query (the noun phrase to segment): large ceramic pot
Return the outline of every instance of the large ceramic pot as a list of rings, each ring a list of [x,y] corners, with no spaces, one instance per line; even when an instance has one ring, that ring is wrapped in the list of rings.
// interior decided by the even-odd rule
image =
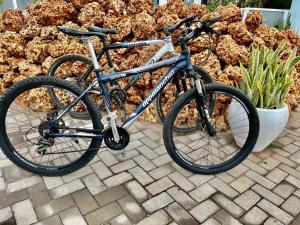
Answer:
[[[285,127],[288,121],[289,113],[288,106],[285,104],[282,108],[276,109],[263,109],[257,108],[258,113],[260,122],[260,131],[258,139],[253,151],[256,152],[262,151],[278,137]],[[249,124],[246,113],[243,107],[235,101],[230,104],[229,109],[229,126],[232,128],[234,137],[236,143],[239,147],[243,146],[247,137],[249,128]]]

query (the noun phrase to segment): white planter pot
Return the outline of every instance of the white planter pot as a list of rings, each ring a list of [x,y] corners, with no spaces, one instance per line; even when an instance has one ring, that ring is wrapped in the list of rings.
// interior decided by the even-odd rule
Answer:
[[[262,151],[278,137],[285,127],[288,121],[289,113],[288,106],[285,104],[283,108],[277,109],[263,109],[257,108],[258,113],[260,122],[260,131],[258,139],[253,151],[256,152]],[[229,107],[229,122],[229,126],[234,129],[234,138],[236,143],[239,147],[243,146],[247,137],[249,128],[249,123],[245,111],[240,104],[233,100]]]

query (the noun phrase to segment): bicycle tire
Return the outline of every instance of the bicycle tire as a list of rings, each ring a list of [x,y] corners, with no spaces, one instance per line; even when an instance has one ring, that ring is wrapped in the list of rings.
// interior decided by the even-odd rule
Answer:
[[[0,104],[0,145],[5,155],[14,163],[18,166],[27,171],[37,174],[45,176],[61,176],[72,172],[81,168],[93,159],[101,145],[103,139],[92,139],[87,151],[82,154],[80,158],[73,162],[64,166],[62,166],[56,169],[47,165],[46,166],[32,163],[19,154],[15,149],[9,139],[6,129],[6,117],[10,106],[16,98],[26,91],[32,89],[52,85],[50,86],[61,88],[77,96],[78,96],[82,93],[82,89],[69,82],[55,78],[51,77],[37,77],[26,79],[18,83],[13,86],[1,97]],[[86,105],[87,109],[91,116],[91,119],[94,129],[103,129],[101,118],[95,105],[88,96],[84,96],[81,100]],[[89,151],[88,149],[93,149]]]
[[[249,114],[248,118],[250,126],[248,135],[243,147],[240,150],[234,157],[227,161],[217,166],[209,166],[206,168],[195,166],[188,162],[178,153],[176,149],[172,131],[174,122],[178,114],[185,105],[188,102],[197,97],[198,93],[196,88],[189,90],[176,100],[166,118],[163,129],[163,133],[164,143],[168,153],[173,160],[179,165],[184,168],[194,173],[203,174],[215,174],[219,173],[224,172],[236,166],[240,163],[249,155],[256,143],[259,133],[259,120],[258,115],[256,109],[248,98],[241,92],[235,88],[223,85],[213,84],[205,85],[205,89],[207,94],[211,94],[219,92],[227,93],[234,96],[242,102],[247,109]]]

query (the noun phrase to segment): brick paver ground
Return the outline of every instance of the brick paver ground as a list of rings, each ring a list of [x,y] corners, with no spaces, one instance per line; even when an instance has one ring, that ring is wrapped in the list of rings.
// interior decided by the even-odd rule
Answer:
[[[252,224],[264,224],[268,225],[287,224],[300,225],[300,112],[294,112],[286,129],[274,143],[273,147],[267,149],[260,153],[253,153],[241,164],[232,170],[213,176],[193,174],[181,168],[173,162],[166,152],[162,139],[162,129],[160,125],[141,122],[136,123],[129,131],[133,134],[128,150],[124,156],[120,153],[102,149],[90,164],[77,172],[61,177],[42,177],[23,171],[14,165],[0,152],[0,224],[6,221],[10,221],[21,225],[35,224],[44,225],[57,225],[61,224],[70,225],[96,224],[115,225],[135,224],[140,225],[193,225],[200,224],[211,225]]]

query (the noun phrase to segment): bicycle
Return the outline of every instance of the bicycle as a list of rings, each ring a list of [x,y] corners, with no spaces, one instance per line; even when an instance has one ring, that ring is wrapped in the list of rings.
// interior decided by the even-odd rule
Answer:
[[[18,166],[33,173],[48,176],[63,175],[79,169],[92,160],[104,141],[105,147],[115,151],[123,150],[129,144],[130,136],[127,130],[177,73],[182,70],[187,70],[190,77],[194,75],[193,67],[190,60],[187,42],[199,36],[202,32],[213,33],[212,25],[221,18],[213,18],[205,21],[195,21],[196,28],[190,29],[180,40],[181,54],[152,64],[112,74],[105,75],[99,72],[99,66],[94,49],[90,48],[90,54],[96,71],[97,79],[84,90],[80,87],[70,82],[52,77],[38,77],[25,79],[11,87],[3,96],[0,101],[0,145],[6,156]],[[194,77],[195,88],[188,90],[177,99],[166,118],[163,128],[163,135],[164,143],[168,153],[174,161],[182,167],[194,173],[209,174],[215,174],[231,169],[243,161],[255,146],[259,131],[259,121],[256,109],[245,95],[235,88],[219,84],[212,84],[204,85],[199,77]],[[116,125],[116,114],[113,110],[106,83],[170,65],[174,66],[164,75],[150,93],[128,118],[121,128]],[[91,100],[87,93],[98,84],[103,96],[107,113],[102,119],[96,106]],[[84,37],[90,46],[92,46],[90,37],[100,33],[84,32],[71,29],[63,29],[67,34]],[[81,120],[70,117],[70,111],[87,110],[90,120]],[[199,128],[191,133],[178,133],[173,130],[174,126],[195,126]],[[50,90],[55,91],[64,107],[57,106],[50,95]],[[239,145],[235,144],[235,137],[243,138]],[[211,104],[211,97],[215,103],[212,111],[208,110]],[[238,125],[234,128],[229,122],[234,120]]]
[[[129,48],[156,45],[163,45],[145,65],[148,65],[157,62],[165,55],[169,53],[174,54],[174,46],[172,40],[171,33],[179,29],[184,25],[188,25],[194,21],[197,17],[191,16],[181,21],[177,24],[172,26],[167,26],[159,30],[165,33],[165,38],[161,40],[149,40],[143,41],[112,44],[108,45],[106,39],[108,34],[114,35],[119,32],[115,29],[106,29],[93,26],[89,26],[88,30],[92,32],[99,32],[106,35],[98,36],[103,44],[103,48],[97,55],[98,62],[101,60],[103,55],[105,54],[111,73],[115,72],[113,63],[110,55],[109,50],[124,48]],[[76,84],[85,87],[90,83],[89,78],[94,71],[94,66],[91,59],[81,55],[65,55],[54,61],[48,71],[48,75],[55,77],[57,72],[64,63],[79,62],[86,65],[85,70],[82,74],[75,78]],[[138,82],[142,74],[135,74],[132,78],[126,85],[124,88],[121,88],[118,82],[114,81],[110,92],[110,96],[114,103],[120,107],[123,111],[123,117],[126,117],[124,106],[126,99],[126,92]],[[181,94],[189,89],[190,79],[185,71],[181,71],[181,73],[174,76],[172,83],[174,84],[173,97],[174,95],[176,100]],[[164,96],[164,90],[158,96],[155,103],[157,115],[161,122],[164,122],[166,112],[163,110],[162,103]],[[199,76],[205,84],[213,83],[213,81],[209,74],[200,67],[194,65],[194,70],[197,76]],[[82,119],[87,117],[86,112],[74,112],[73,116]],[[177,131],[182,132],[191,131],[196,128],[190,128],[182,130],[178,128]],[[99,106],[100,111],[105,108],[103,101]],[[92,90],[94,94],[97,92],[97,88]],[[67,77],[65,78],[69,79],[71,78]]]

